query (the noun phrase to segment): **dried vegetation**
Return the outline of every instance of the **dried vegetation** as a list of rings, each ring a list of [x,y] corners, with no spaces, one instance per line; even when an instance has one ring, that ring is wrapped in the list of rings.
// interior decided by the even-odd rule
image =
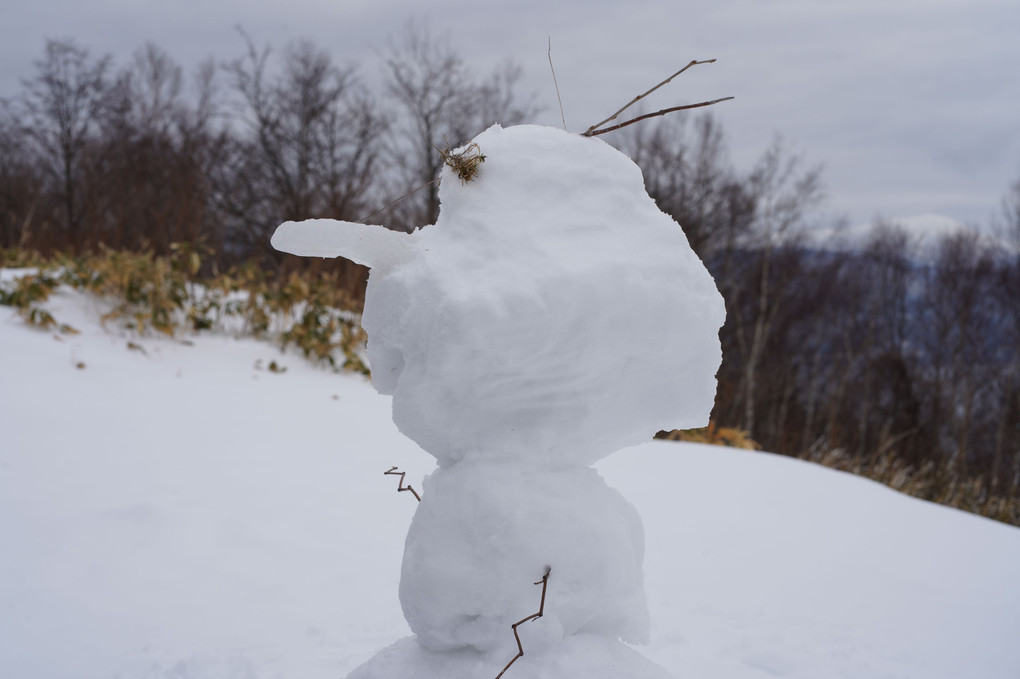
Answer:
[[[368,374],[368,369],[360,354],[365,336],[360,326],[357,300],[348,295],[335,274],[305,270],[276,275],[252,263],[236,266],[222,274],[200,276],[205,252],[203,247],[177,244],[169,256],[104,249],[96,255],[44,257],[24,251],[0,251],[2,265],[27,269],[26,273],[0,285],[0,305],[13,307],[28,324],[71,334],[78,330],[59,322],[43,305],[55,289],[62,284],[105,300],[104,324],[115,324],[139,335],[155,333],[173,337],[205,331],[220,331],[275,341],[283,349],[295,346],[305,358],[344,370]]]

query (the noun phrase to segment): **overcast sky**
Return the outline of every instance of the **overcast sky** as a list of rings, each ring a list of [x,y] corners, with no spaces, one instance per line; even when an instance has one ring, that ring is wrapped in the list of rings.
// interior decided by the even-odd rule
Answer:
[[[735,165],[746,169],[778,133],[794,144],[809,162],[823,164],[829,211],[858,223],[876,216],[897,217],[936,212],[972,224],[987,224],[1011,184],[1020,178],[1020,0],[716,0],[697,4],[656,0],[567,2],[527,0],[508,1],[269,0],[14,0],[5,6],[0,24],[0,97],[17,93],[20,79],[31,75],[46,38],[73,37],[96,54],[111,53],[121,65],[146,41],[155,42],[188,68],[206,57],[233,58],[244,48],[234,26],[242,25],[257,43],[282,47],[292,39],[309,38],[342,61],[359,60],[368,80],[380,78],[378,54],[411,18],[426,19],[437,36],[449,35],[464,58],[482,72],[509,56],[525,69],[525,88],[535,91],[545,110],[536,122],[559,126],[559,113],[545,50],[549,35],[569,129],[581,131],[692,59],[718,58],[718,63],[686,73],[651,98],[649,109],[731,95],[737,99],[713,107],[724,126]]]

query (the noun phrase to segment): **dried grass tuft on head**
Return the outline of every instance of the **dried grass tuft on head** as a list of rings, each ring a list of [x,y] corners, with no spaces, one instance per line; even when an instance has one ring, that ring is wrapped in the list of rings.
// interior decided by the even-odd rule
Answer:
[[[453,151],[447,143],[444,149],[436,147],[446,165],[450,167],[464,183],[472,181],[478,176],[480,164],[485,161],[486,156],[482,154],[477,143],[471,142],[460,152]]]

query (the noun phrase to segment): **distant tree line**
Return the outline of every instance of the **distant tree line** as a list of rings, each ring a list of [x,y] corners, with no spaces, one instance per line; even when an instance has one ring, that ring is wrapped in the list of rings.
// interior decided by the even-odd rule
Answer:
[[[385,54],[380,92],[370,90],[357,64],[336,64],[327,52],[306,40],[292,43],[278,54],[240,34],[241,55],[226,63],[205,62],[189,80],[171,56],[151,43],[140,48],[127,66],[116,67],[109,56],[96,56],[72,40],[48,40],[32,76],[24,80],[19,95],[0,102],[0,246],[52,250],[91,251],[99,246],[167,252],[171,242],[203,240],[223,263],[256,257],[271,265],[283,259],[269,247],[269,238],[279,222],[317,217],[359,221],[414,188],[427,185],[370,221],[408,230],[434,221],[439,211],[435,179],[441,162],[435,148],[467,140],[495,121],[509,126],[534,117],[534,105],[516,92],[521,70],[509,62],[480,78],[447,43],[433,38],[425,27],[410,25]]]
[[[481,78],[450,46],[419,26],[411,26],[384,52],[381,81],[372,89],[358,65],[338,63],[311,42],[293,42],[278,54],[241,34],[239,56],[225,64],[204,63],[189,80],[170,56],[153,44],[142,46],[129,64],[120,67],[70,40],[50,40],[19,95],[0,103],[0,248],[82,252],[105,247],[166,253],[175,242],[205,243],[218,267],[254,258],[268,268],[303,265],[270,249],[269,236],[281,221],[319,217],[367,221],[407,230],[435,221],[439,209],[435,182],[442,162],[435,148],[462,143],[496,121],[508,126],[534,118],[534,101],[519,92],[520,69],[509,62]],[[912,257],[907,234],[879,223],[867,243],[853,250],[833,251],[805,239],[823,198],[821,175],[778,140],[745,172],[729,165],[723,131],[711,116],[679,116],[630,127],[612,139],[642,167],[650,196],[683,226],[692,245],[712,272],[727,302],[728,318],[722,333],[724,356],[714,420],[720,425],[743,428],[768,451],[819,458],[835,455],[866,465],[890,458],[943,471],[947,478],[981,478],[983,492],[1020,498],[1020,181],[1005,200],[1000,227],[1013,249],[992,246],[972,234],[945,237],[931,258]],[[327,265],[348,270],[351,289],[364,285],[364,270],[341,260]],[[417,188],[377,216],[373,212]]]
[[[727,302],[727,321],[722,333],[724,357],[714,418],[719,424],[744,429],[767,450],[831,462],[835,455],[857,470],[895,461],[914,470],[924,468],[947,484],[978,478],[980,492],[1014,499],[1020,497],[1020,180],[1004,200],[993,240],[971,230],[934,239],[934,249],[922,255],[906,232],[879,220],[867,241],[852,249],[835,250],[806,237],[819,218],[814,209],[822,198],[819,169],[805,166],[781,141],[775,142],[746,174],[729,168],[722,131],[711,117],[677,118],[637,129],[620,143],[643,169],[649,194],[684,227],[690,241],[713,274]]]

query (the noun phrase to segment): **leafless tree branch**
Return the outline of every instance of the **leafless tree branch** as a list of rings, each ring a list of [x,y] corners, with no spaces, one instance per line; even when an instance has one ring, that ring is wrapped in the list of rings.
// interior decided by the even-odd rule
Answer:
[[[673,112],[704,107],[725,101],[734,99],[734,97],[730,96],[722,98],[700,103],[677,106],[665,109],[652,113],[642,115],[620,124],[611,127],[594,130],[590,134],[586,133],[585,136],[595,136],[620,129],[649,118],[660,116]]]

